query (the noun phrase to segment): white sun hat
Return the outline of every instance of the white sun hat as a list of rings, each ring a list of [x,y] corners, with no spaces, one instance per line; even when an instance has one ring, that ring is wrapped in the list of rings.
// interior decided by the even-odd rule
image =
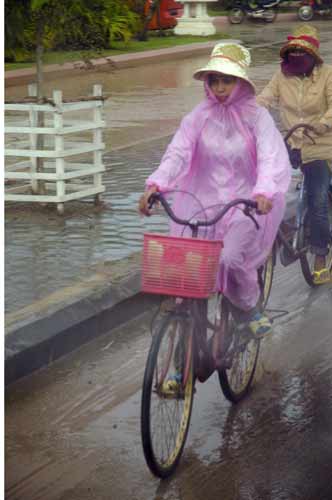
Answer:
[[[251,62],[251,58],[249,50],[241,45],[234,42],[222,42],[215,45],[212,52],[209,60],[206,66],[195,71],[194,78],[198,80],[204,80],[208,73],[220,73],[237,77],[242,79],[249,83],[255,92],[256,91],[254,83],[249,78],[247,72]]]

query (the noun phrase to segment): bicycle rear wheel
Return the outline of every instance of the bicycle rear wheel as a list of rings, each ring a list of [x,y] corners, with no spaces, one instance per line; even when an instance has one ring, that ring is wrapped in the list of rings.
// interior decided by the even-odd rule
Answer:
[[[228,349],[226,357],[226,367],[218,372],[220,385],[225,397],[231,402],[236,403],[243,399],[247,394],[252,384],[256,368],[260,346],[260,340],[256,339],[246,330],[240,332],[236,330],[236,326],[231,314],[229,303],[223,296],[221,306],[222,318],[224,333],[226,337],[230,337],[230,346]]]
[[[194,387],[193,348],[193,329],[189,320],[177,313],[171,313],[166,316],[159,329],[154,335],[148,357],[144,376],[141,407],[141,430],[143,449],[147,464],[153,474],[162,478],[168,477],[175,469],[180,459],[186,439],[189,427],[193,401]]]

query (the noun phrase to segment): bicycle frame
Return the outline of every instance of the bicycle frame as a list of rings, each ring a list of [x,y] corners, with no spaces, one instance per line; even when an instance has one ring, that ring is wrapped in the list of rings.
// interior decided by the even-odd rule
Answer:
[[[284,245],[287,251],[293,260],[287,264],[281,263],[285,266],[288,265],[298,259],[303,251],[303,249],[299,248],[299,239],[300,231],[304,224],[304,218],[306,207],[306,192],[304,178],[301,182],[297,202],[295,220],[295,225],[289,226],[294,231],[292,239],[292,243],[290,244],[286,236],[280,227],[277,234],[277,240],[279,244]]]
[[[209,329],[216,333],[217,330],[213,324],[208,320],[207,309],[208,299],[198,299],[184,298],[179,304],[175,304],[175,309],[172,314],[190,322],[190,327],[193,331],[192,341],[189,349],[193,352],[195,368],[197,372],[197,376],[200,382],[204,382],[213,372],[216,368],[214,361],[210,356],[207,339],[207,329]],[[183,387],[185,387],[189,373],[186,366],[185,374],[182,383]],[[161,378],[161,385],[163,381]],[[200,357],[200,351],[202,354]]]
[[[207,311],[207,299],[184,298],[180,303],[175,305],[175,309],[174,313],[192,320],[193,334],[193,344],[190,349],[193,349],[194,361],[197,372],[197,377],[200,382],[207,380],[217,367],[217,361],[211,353],[208,345],[207,334],[207,329],[212,330],[213,334],[218,332],[218,328],[209,321]],[[223,207],[219,213],[209,221],[205,220],[184,220],[177,217],[174,213],[162,194],[157,192],[151,195],[148,206],[152,206],[154,202],[160,201],[169,217],[175,222],[184,226],[189,226],[191,230],[193,238],[197,238],[199,228],[213,225],[223,218],[226,213],[233,207],[243,204],[245,208],[243,210],[244,214],[252,220],[258,230],[259,225],[251,213],[250,209],[257,209],[257,202],[241,198],[234,200]],[[222,343],[221,332],[215,345],[217,354],[222,355]],[[183,385],[185,388],[186,376],[184,378]],[[225,302],[228,299],[224,298]]]
[[[207,328],[216,333],[218,329],[208,320],[207,309],[207,299],[184,298],[181,303],[176,305],[174,313],[183,316],[185,313],[187,319],[192,319],[193,335],[194,339],[191,347],[194,351],[194,358],[200,382],[204,382],[216,369],[216,360],[211,357],[207,339]],[[258,230],[259,226],[249,209],[257,209],[257,204],[255,201],[243,199],[236,199],[225,206],[221,210],[215,217],[210,220],[194,220],[190,221],[181,219],[176,216],[167,202],[161,193],[153,193],[150,198],[149,205],[152,206],[154,202],[160,201],[166,212],[173,221],[179,224],[190,227],[193,238],[197,238],[199,227],[203,227],[212,226],[221,219],[231,208],[240,204],[244,204],[244,212],[253,222]],[[220,335],[218,347],[219,351],[222,344],[222,340]],[[186,376],[183,384],[185,387]],[[203,315],[201,310],[204,309]]]
[[[293,249],[296,254],[298,252],[299,242],[299,232],[301,228],[304,224],[304,217],[306,205],[306,193],[305,182],[304,177],[300,185],[300,189],[298,198],[296,214],[296,218],[295,233],[293,241]]]

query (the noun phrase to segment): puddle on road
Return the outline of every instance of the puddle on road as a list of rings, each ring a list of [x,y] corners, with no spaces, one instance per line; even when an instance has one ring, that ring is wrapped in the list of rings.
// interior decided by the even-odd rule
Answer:
[[[69,212],[62,218],[46,209],[36,207],[32,212],[26,205],[24,209],[19,205],[7,211],[5,228],[6,240],[6,311],[10,312],[28,304],[56,290],[79,280],[82,274],[86,275],[93,272],[93,267],[96,263],[118,260],[140,250],[144,231],[166,231],[168,224],[164,215],[160,215],[149,218],[141,218],[137,211],[138,200],[144,189],[144,181],[158,162],[161,152],[167,141],[163,140],[145,145],[137,146],[129,150],[108,155],[106,163],[115,164],[104,176],[106,192],[103,198],[106,204],[103,210],[93,210],[84,202],[75,204],[76,210]]]

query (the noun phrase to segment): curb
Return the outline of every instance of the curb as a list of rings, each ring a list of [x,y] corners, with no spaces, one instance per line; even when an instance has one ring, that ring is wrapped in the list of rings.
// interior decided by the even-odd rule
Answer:
[[[50,79],[55,76],[80,74],[83,71],[95,71],[102,67],[104,71],[108,68],[110,72],[121,69],[133,67],[138,67],[147,64],[157,63],[172,60],[181,59],[196,55],[209,53],[215,45],[216,41],[211,41],[207,42],[195,43],[170,48],[158,49],[119,55],[105,57],[91,60],[88,65],[83,61],[77,61],[73,63],[46,65],[44,69],[44,77]],[[28,68],[20,70],[5,71],[5,84],[7,87],[32,83],[36,78],[35,69]]]
[[[108,269],[104,269],[73,285],[60,290],[41,300],[17,312],[6,315],[5,335],[5,386],[43,367],[78,348],[84,344],[139,316],[159,303],[160,296],[156,295],[144,294],[140,292],[140,251],[126,259],[110,263]],[[284,221],[291,219],[295,212],[296,202],[296,196],[290,195],[287,201],[287,206]],[[126,275],[121,277],[121,265]]]
[[[131,258],[121,261],[127,268],[131,265],[131,270],[125,278],[119,279],[116,283],[110,284],[110,273],[97,273],[71,287],[66,288],[52,294],[45,299],[29,306],[18,312],[7,315],[6,320],[5,347],[5,385],[9,385],[19,379],[47,365],[98,336],[106,333],[126,322],[133,319],[158,303],[159,297],[140,293],[140,271],[134,268],[130,262]],[[135,255],[134,260],[139,260],[140,253]],[[114,266],[119,265],[117,260]]]

